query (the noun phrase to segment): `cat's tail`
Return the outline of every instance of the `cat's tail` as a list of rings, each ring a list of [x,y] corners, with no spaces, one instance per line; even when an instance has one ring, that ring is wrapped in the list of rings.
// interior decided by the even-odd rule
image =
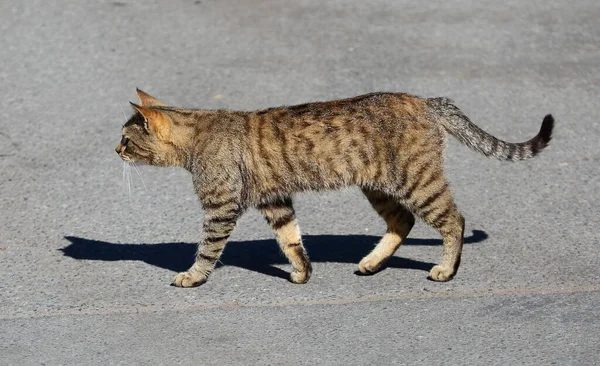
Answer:
[[[544,117],[540,130],[537,135],[528,141],[520,143],[510,143],[499,139],[484,131],[473,123],[470,120],[459,108],[455,106],[453,101],[447,98],[433,98],[427,99],[428,105],[435,111],[436,115],[440,116],[441,123],[445,129],[462,143],[475,151],[487,156],[506,161],[517,161],[527,159],[535,156],[547,146],[552,137],[552,133],[554,125],[554,118],[549,114]]]

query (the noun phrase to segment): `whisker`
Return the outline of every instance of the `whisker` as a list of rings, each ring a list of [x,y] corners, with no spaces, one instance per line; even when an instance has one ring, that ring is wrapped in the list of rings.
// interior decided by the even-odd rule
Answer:
[[[136,172],[142,183],[143,183],[144,189],[147,189],[147,187],[138,168],[135,162],[131,162],[131,164]]]
[[[131,191],[130,172],[130,168],[128,163],[124,161],[123,170],[123,185],[124,189],[127,193],[130,204],[131,202]]]
[[[127,164],[127,176],[128,190],[128,194],[130,203],[131,203],[132,195],[132,187],[131,172],[131,168],[129,164]]]
[[[120,106],[120,108],[124,117],[125,121],[126,124],[127,121],[127,117],[122,106]]]
[[[122,179],[122,186],[124,191],[125,191],[126,185],[126,162],[123,161]]]

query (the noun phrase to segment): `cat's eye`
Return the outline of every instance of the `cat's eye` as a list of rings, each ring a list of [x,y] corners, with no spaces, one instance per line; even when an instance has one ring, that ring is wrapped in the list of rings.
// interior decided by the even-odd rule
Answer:
[[[123,136],[120,142],[120,144],[124,147],[126,147],[129,141],[129,138],[128,138],[124,136]]]

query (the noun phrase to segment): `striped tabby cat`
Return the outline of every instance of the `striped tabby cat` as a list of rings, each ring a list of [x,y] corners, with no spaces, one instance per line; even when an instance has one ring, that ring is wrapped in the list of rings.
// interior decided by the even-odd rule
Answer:
[[[252,111],[206,110],[185,109],[168,106],[138,89],[140,105],[132,104],[136,111],[123,128],[121,141],[116,150],[123,160],[167,167],[183,167],[191,173],[195,190],[205,211],[203,228],[205,237],[199,245],[194,264],[188,271],[177,275],[172,284],[182,287],[192,287],[204,283],[214,268],[238,219],[247,208],[255,207],[261,211],[274,231],[278,243],[292,266],[290,278],[293,283],[306,283],[310,278],[312,268],[296,222],[291,195],[297,192],[337,189],[348,186],[358,186],[374,208],[387,224],[387,231],[373,250],[360,261],[358,267],[361,273],[374,273],[395,252],[411,230],[417,216],[440,232],[444,245],[442,262],[431,269],[430,278],[436,281],[448,281],[456,274],[460,261],[463,242],[464,219],[454,203],[442,166],[446,132],[472,149],[484,155],[507,161],[516,161],[533,157],[546,147],[551,138],[554,122],[552,115],[545,116],[538,134],[530,140],[522,143],[508,143],[498,139],[476,126],[447,98],[425,99],[403,93],[374,93],[347,99]]]

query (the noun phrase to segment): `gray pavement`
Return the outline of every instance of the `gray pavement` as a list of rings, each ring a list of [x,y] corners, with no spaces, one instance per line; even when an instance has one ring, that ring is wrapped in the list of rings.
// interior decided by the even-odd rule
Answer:
[[[532,364],[593,365],[600,354],[600,252],[598,204],[600,181],[600,21],[599,1],[457,1],[447,2],[369,1],[62,1],[0,1],[0,364],[443,364]],[[190,290],[168,286],[174,275],[191,263],[203,216],[186,171],[140,167],[145,186],[134,173],[131,195],[122,180],[122,164],[114,152],[136,86],[171,104],[190,107],[248,109],[345,97],[383,89],[452,98],[482,128],[508,141],[520,141],[535,135],[546,112],[557,118],[555,140],[538,159],[512,164],[486,160],[451,140],[447,152],[447,170],[458,204],[467,220],[467,238],[460,272],[451,283],[428,282],[427,271],[442,258],[438,234],[420,222],[386,269],[373,276],[354,275],[358,261],[374,244],[385,227],[356,189],[296,197],[298,217],[314,267],[314,276],[307,285],[294,285],[285,280],[289,266],[279,253],[270,230],[257,212],[249,212],[238,225],[218,269],[204,286]]]

